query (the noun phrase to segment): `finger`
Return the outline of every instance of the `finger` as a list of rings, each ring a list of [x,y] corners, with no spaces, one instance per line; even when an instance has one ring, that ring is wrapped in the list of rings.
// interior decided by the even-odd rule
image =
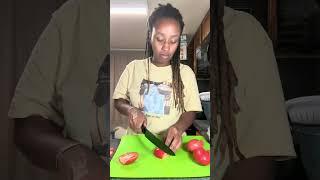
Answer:
[[[133,123],[131,127],[131,130],[132,128],[133,132],[138,133],[139,133],[139,132],[135,125]]]
[[[135,133],[139,133],[139,131],[137,127],[137,121],[136,123],[137,119],[136,118],[132,118],[129,122],[130,122],[130,126],[131,128]]]
[[[137,113],[138,110],[134,108],[131,110],[130,116],[131,115],[134,120],[136,118],[137,116],[138,111]]]
[[[134,125],[134,123],[132,119],[129,119],[129,125],[132,130],[135,130]]]
[[[137,121],[137,128],[140,129],[141,129],[142,126],[144,122],[144,118],[143,117],[139,117],[139,119]]]
[[[179,145],[181,140],[180,139],[178,136],[175,136],[170,146],[170,149],[174,151],[174,152],[178,149],[178,145]]]
[[[140,129],[138,123],[138,119],[135,119],[134,122],[134,131],[137,133],[139,133],[140,130],[138,129]]]
[[[133,117],[131,113],[129,113],[128,118],[129,125],[132,130],[134,130],[134,124]]]
[[[142,132],[142,125],[144,125],[144,127],[147,127],[147,120],[144,114],[141,112],[141,114],[139,114],[139,120],[137,126],[140,132]]]
[[[165,143],[168,147],[170,145],[174,137],[172,131],[169,129],[166,139]]]
[[[144,119],[143,123],[144,127],[147,127],[147,120],[145,116]]]
[[[178,140],[178,143],[176,147],[176,151],[177,150],[181,147],[182,143],[182,138],[179,142]]]
[[[182,143],[182,138],[180,137],[179,139],[181,140],[178,140],[178,142],[175,147],[175,151],[176,151],[181,147]]]
[[[132,119],[132,115],[130,113],[128,116],[128,122],[131,123]]]

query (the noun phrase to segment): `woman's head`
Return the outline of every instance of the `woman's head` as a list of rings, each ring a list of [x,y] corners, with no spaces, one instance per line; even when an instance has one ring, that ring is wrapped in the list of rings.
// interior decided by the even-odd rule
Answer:
[[[174,8],[170,3],[166,5],[161,5],[153,11],[148,20],[148,25],[147,46],[148,56],[153,57],[153,62],[157,65],[163,66],[173,64],[169,61],[179,61],[180,48],[178,48],[180,44],[180,36],[183,30],[184,26],[183,18],[178,9]]]
[[[178,106],[178,109],[184,111],[183,91],[184,87],[181,77],[180,72],[180,36],[183,31],[184,25],[183,19],[181,14],[178,9],[175,8],[170,4],[163,5],[159,4],[159,6],[153,11],[148,20],[148,28],[146,46],[146,56],[152,58],[152,63],[158,66],[166,66],[171,64],[172,72],[172,83],[175,106]],[[149,67],[149,63],[150,59],[148,59],[148,81],[150,76]],[[148,83],[148,90],[149,88],[149,81]]]

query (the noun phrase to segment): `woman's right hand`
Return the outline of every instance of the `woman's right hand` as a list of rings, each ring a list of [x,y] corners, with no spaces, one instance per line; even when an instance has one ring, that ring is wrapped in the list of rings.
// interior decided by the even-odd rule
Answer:
[[[132,130],[137,133],[141,133],[141,128],[143,124],[146,128],[147,122],[147,120],[143,112],[141,111],[137,108],[133,107],[134,108],[129,109],[128,113],[128,117],[129,125]]]

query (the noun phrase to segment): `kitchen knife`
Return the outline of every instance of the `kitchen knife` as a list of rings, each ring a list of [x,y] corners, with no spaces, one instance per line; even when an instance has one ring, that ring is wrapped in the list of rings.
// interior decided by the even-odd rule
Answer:
[[[143,134],[144,132],[145,137],[150,141],[156,146],[162,150],[166,153],[170,155],[175,156],[175,153],[163,142],[154,135],[148,130],[147,130],[145,126],[143,126],[141,127]]]

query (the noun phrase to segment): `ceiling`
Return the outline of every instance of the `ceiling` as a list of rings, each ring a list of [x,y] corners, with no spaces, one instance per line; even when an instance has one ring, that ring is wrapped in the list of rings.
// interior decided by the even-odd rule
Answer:
[[[200,24],[205,15],[208,11],[210,6],[210,0],[196,0],[198,1],[190,0],[111,0],[110,4],[111,8],[118,7],[145,7],[149,10],[144,14],[115,14],[111,13],[110,20],[110,45],[112,50],[122,49],[126,49],[143,50],[145,46],[147,26],[146,25],[148,14],[151,14],[155,7],[157,7],[159,3],[162,4],[171,3],[175,7],[180,10],[185,22],[184,34],[188,34],[187,35],[189,41],[193,36]]]

